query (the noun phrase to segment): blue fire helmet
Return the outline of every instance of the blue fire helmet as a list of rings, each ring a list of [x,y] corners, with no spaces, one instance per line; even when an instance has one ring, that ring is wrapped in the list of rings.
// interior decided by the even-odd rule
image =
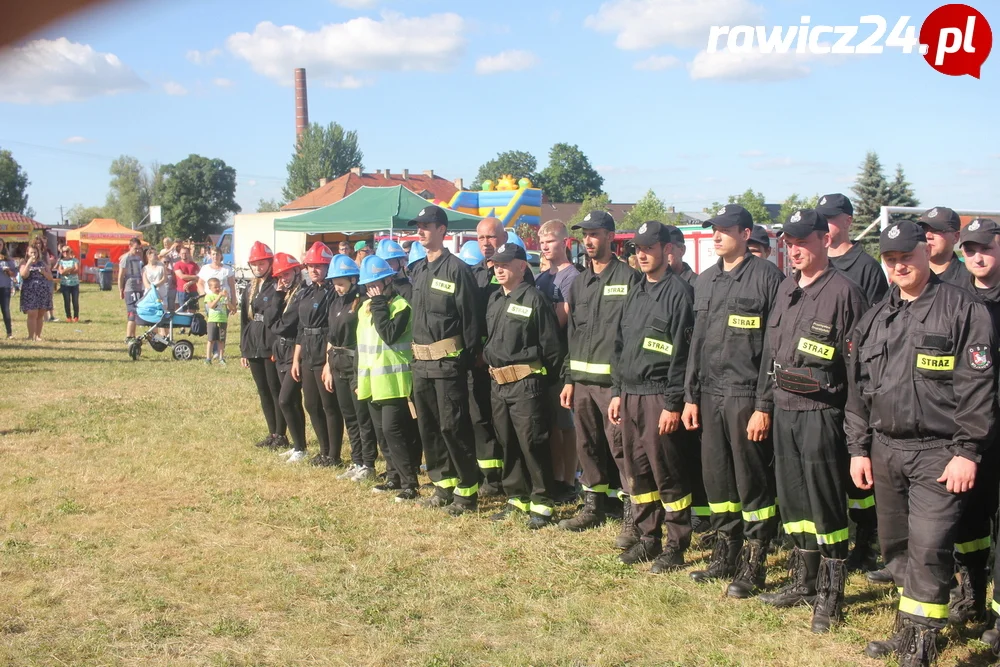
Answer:
[[[463,260],[468,266],[473,266],[481,262],[484,258],[477,241],[473,240],[469,240],[463,244],[458,257]]]
[[[526,247],[522,239],[513,231],[508,231],[507,242],[521,247],[521,248],[526,250]]]
[[[379,281],[386,278],[391,278],[397,273],[388,264],[385,260],[377,256],[367,256],[363,260],[361,265],[359,283],[365,285]]]
[[[376,252],[376,256],[385,260],[406,258],[407,254],[397,242],[391,239],[383,239],[378,244]]]
[[[420,259],[426,258],[426,249],[417,241],[413,241],[410,248],[408,259],[409,263],[413,263]]]
[[[355,261],[346,255],[342,254],[336,254],[328,268],[327,279],[354,277],[359,276],[359,268]]]

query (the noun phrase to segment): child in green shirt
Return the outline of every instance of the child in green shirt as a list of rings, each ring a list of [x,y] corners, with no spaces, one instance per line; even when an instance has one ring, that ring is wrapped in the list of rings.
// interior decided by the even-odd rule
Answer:
[[[216,278],[210,278],[207,282],[208,293],[206,294],[205,303],[207,314],[207,354],[205,362],[208,366],[212,363],[213,353],[217,353],[220,365],[227,365],[224,356],[227,324],[229,311],[228,297],[222,290],[220,281]]]

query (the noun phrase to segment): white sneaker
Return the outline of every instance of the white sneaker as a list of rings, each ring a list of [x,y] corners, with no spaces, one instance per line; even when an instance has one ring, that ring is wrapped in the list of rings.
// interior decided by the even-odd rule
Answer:
[[[372,480],[375,478],[375,470],[366,466],[361,466],[353,477],[350,478],[352,482],[360,482]]]
[[[286,459],[295,453],[297,452],[294,448],[280,453],[277,455]]]
[[[296,463],[305,460],[307,456],[306,452],[302,451],[295,451],[287,458],[287,463]]]
[[[352,463],[344,470],[340,473],[336,475],[336,479],[341,480],[352,479],[358,472],[362,467]]]

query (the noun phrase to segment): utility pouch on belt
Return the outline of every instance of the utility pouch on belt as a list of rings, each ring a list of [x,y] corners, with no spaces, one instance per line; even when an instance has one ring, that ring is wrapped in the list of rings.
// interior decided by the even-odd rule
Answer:
[[[822,387],[820,378],[814,376],[813,369],[807,368],[785,369],[775,364],[773,375],[775,380],[775,384],[781,389],[792,393],[805,394],[815,393],[820,391]]]
[[[334,356],[338,356],[343,355],[351,358],[355,358],[355,350],[350,348],[337,346],[331,346],[330,349]]]
[[[423,361],[430,361],[437,360],[454,355],[460,351],[461,338],[458,335],[450,338],[430,344],[424,345],[413,343],[412,348],[414,358]]]
[[[417,412],[415,408],[415,405],[412,400],[408,399],[407,402],[411,416],[415,421],[417,418]]]
[[[536,371],[541,370],[541,365],[536,362],[531,364],[519,364],[496,368],[490,367],[489,372],[494,381],[499,385],[502,385],[518,381],[527,377]]]

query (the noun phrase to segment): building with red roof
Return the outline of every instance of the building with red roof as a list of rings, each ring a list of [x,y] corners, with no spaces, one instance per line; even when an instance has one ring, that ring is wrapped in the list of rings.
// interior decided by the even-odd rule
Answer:
[[[461,178],[451,181],[434,174],[433,170],[426,170],[420,174],[412,173],[405,169],[398,173],[390,173],[390,170],[377,170],[373,173],[363,173],[360,168],[353,168],[350,172],[332,180],[321,179],[320,187],[281,207],[284,212],[316,209],[338,202],[362,187],[389,187],[402,186],[428,200],[450,201],[456,192],[463,188],[463,182]]]

